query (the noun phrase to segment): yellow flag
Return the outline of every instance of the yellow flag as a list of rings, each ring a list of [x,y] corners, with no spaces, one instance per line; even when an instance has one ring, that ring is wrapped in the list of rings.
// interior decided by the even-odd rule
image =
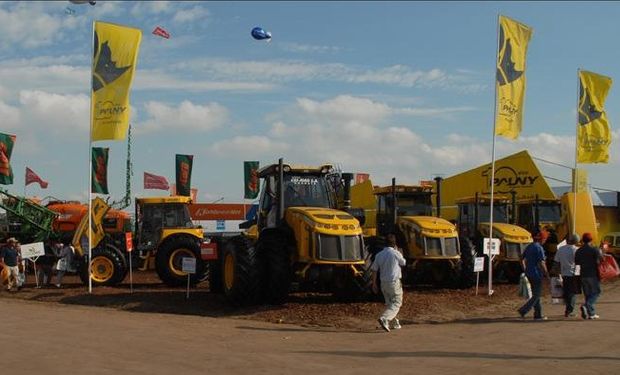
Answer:
[[[496,129],[495,134],[511,139],[516,139],[521,132],[526,82],[525,76],[527,48],[533,30],[525,25],[500,15],[499,26],[499,40],[496,78],[497,104]]]
[[[98,197],[92,200],[91,223],[91,231],[92,237],[91,244],[92,248],[96,247],[105,236],[105,233],[102,224],[104,217],[110,208],[101,198]],[[87,249],[82,248],[82,240],[86,235],[88,224],[88,215],[84,215],[74,234],[72,241],[72,244],[81,256],[84,254]]]
[[[604,110],[604,106],[607,95],[612,83],[612,79],[608,77],[585,71],[579,71],[580,89],[578,109],[577,152],[577,163],[607,163],[609,158],[608,149],[611,142],[611,137],[610,130],[606,114]]]
[[[128,127],[130,114],[129,101],[129,92],[135,69],[139,47],[142,35],[140,30],[97,21],[94,26],[94,52],[92,66],[91,118],[91,141],[108,140],[124,140]]]

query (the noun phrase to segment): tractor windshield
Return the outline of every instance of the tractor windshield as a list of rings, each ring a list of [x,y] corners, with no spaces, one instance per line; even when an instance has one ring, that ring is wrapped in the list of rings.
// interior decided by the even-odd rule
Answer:
[[[284,195],[285,207],[301,206],[320,207],[332,207],[331,201],[326,179],[322,176],[314,175],[284,175]]]
[[[508,205],[504,205],[495,203],[493,209],[493,221],[501,223],[508,223]],[[487,204],[481,204],[479,210],[479,222],[488,222],[490,219],[490,206]]]
[[[555,223],[560,222],[561,218],[560,204],[548,204],[544,205],[539,205],[539,222],[550,222]]]
[[[397,216],[432,216],[432,204],[430,194],[424,194],[406,194],[408,195],[399,194],[397,198],[398,211]]]

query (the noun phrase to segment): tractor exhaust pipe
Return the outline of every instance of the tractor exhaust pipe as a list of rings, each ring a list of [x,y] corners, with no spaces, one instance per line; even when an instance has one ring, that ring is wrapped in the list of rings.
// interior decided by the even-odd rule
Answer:
[[[441,217],[441,186],[443,178],[438,176],[434,178],[434,179],[436,183],[436,217]]]
[[[396,198],[397,200],[396,193],[396,178],[393,177],[392,180],[391,192],[392,198],[392,215],[391,219],[392,219],[391,225],[392,223],[391,231],[393,231],[396,229],[397,217],[397,203]]]
[[[343,200],[344,209],[346,210],[351,208],[351,182],[353,178],[353,174],[351,173],[342,173],[342,179],[344,183]]]
[[[283,179],[284,175],[283,168],[283,158],[280,158],[278,162],[278,173],[277,196],[278,207],[277,214],[277,225],[280,226],[284,217],[284,183]]]

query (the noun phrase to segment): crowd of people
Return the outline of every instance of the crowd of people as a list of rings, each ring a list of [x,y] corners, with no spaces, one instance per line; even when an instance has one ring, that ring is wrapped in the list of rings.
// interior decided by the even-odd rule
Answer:
[[[55,287],[61,288],[64,275],[67,271],[76,272],[73,266],[75,249],[69,244],[65,244],[56,240],[52,240],[44,246],[45,254],[36,258],[34,270],[36,281],[36,288],[52,287],[53,275],[56,274],[56,278]],[[4,246],[0,248],[0,268],[2,268],[0,275],[0,281],[6,285],[6,290],[10,292],[20,291],[26,283],[26,274],[27,266],[26,259],[22,258],[21,246],[18,240],[13,237],[6,239]]]
[[[551,271],[547,269],[545,252],[543,246],[550,234],[545,231],[539,231],[533,237],[534,241],[524,249],[522,256],[522,266],[531,289],[531,296],[518,310],[519,317],[524,318],[533,308],[534,312],[533,320],[542,321],[549,319],[543,315],[541,300],[543,279],[553,274],[561,275],[562,279],[563,297],[565,304],[565,318],[571,318],[576,316],[575,307],[578,294],[584,293],[584,302],[579,309],[582,319],[596,320],[600,318],[596,311],[595,305],[601,292],[598,268],[603,258],[602,250],[592,245],[593,237],[591,233],[584,233],[581,238],[575,234],[569,236],[566,240],[566,245],[560,246],[554,256],[554,266]],[[371,267],[372,275],[372,286],[375,293],[379,292],[378,284],[385,300],[386,308],[378,319],[379,326],[388,333],[392,329],[400,329],[401,325],[397,317],[403,300],[403,293],[401,281],[401,267],[407,265],[401,250],[397,245],[395,235],[391,232],[387,237],[387,246],[375,256]],[[577,246],[581,239],[582,247]]]

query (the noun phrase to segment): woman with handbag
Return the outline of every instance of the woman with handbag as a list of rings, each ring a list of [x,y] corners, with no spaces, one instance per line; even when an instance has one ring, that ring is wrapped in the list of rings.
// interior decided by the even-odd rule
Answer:
[[[595,304],[601,292],[598,270],[598,266],[602,258],[602,253],[600,249],[592,246],[591,243],[593,240],[592,234],[587,232],[582,235],[582,240],[583,246],[579,248],[575,254],[575,264],[580,267],[581,284],[585,298],[585,303],[580,307],[582,319],[599,319],[599,315],[596,314],[595,308]]]

